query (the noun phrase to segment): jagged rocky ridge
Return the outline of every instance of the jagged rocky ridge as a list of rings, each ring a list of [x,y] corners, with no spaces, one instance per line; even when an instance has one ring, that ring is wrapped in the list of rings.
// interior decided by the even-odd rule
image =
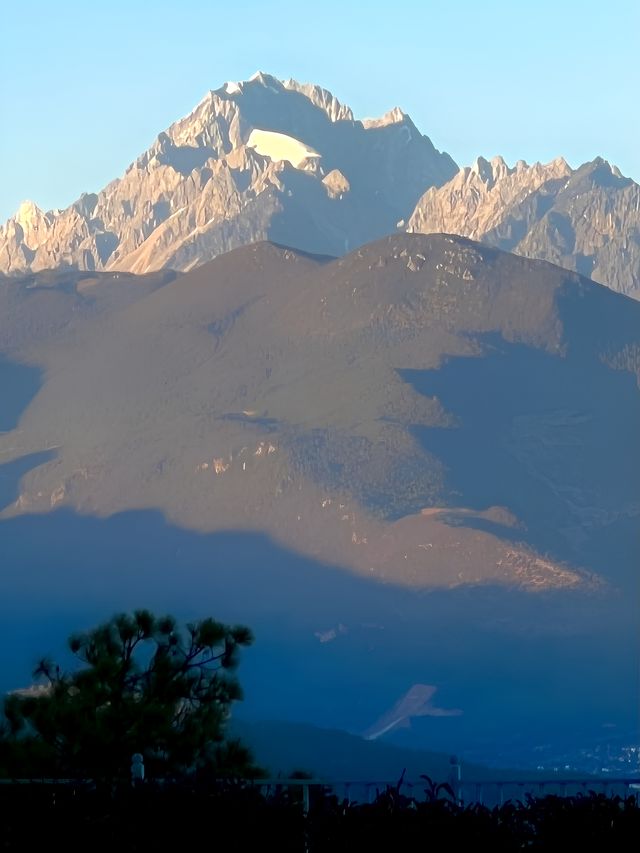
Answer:
[[[510,169],[500,156],[489,161],[479,157],[472,167],[463,168],[444,186],[428,189],[420,200],[407,225],[407,231],[415,233],[456,233],[526,257],[543,259],[578,272],[629,296],[640,299],[640,186],[630,179],[623,177],[616,167],[599,158],[573,171],[561,157],[545,165],[538,163],[531,166],[521,161]]]
[[[317,253],[337,255],[395,230],[398,220],[408,217],[425,188],[446,182],[458,168],[450,157],[437,151],[428,138],[419,133],[409,117],[396,108],[378,120],[356,121],[350,109],[318,86],[278,80],[260,72],[247,82],[229,83],[207,94],[191,114],[175,123],[117,179],[98,193],[86,194],[65,210],[44,212],[31,202],[24,203],[0,231],[0,272],[13,274],[71,265],[82,270],[124,270],[140,273],[165,267],[187,270],[235,247],[266,239]]]
[[[418,132],[410,118],[396,107],[381,118],[357,121],[350,109],[321,87],[258,73],[250,81],[227,84],[207,95],[191,114],[175,123],[118,179],[96,194],[86,194],[65,210],[43,212],[32,202],[25,202],[0,231],[0,272],[11,275],[70,265],[80,270],[145,272],[167,267],[185,271],[236,247],[265,239],[315,253],[339,256],[362,244],[402,228],[411,232],[459,234],[517,254],[551,261],[633,297],[640,295],[640,187],[600,158],[573,171],[563,159],[529,166],[520,160],[512,169],[499,157],[457,171],[455,163]]]

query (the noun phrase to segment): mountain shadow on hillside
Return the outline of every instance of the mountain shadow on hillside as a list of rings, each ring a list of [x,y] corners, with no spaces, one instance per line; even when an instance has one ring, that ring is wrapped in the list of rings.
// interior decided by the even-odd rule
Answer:
[[[589,360],[569,349],[564,358],[520,343],[511,343],[496,335],[483,336],[483,356],[448,358],[438,370],[401,370],[400,375],[423,395],[436,398],[457,423],[452,428],[413,427],[413,431],[425,449],[445,464],[454,505],[481,511],[491,506],[506,506],[524,526],[505,534],[524,538],[539,551],[550,552],[562,559],[576,561],[608,576],[624,575],[624,567],[611,566],[611,553],[598,538],[600,526],[626,521],[619,508],[632,508],[640,502],[640,463],[640,445],[633,439],[640,421],[640,397],[634,375],[623,371],[615,372],[593,355]]]

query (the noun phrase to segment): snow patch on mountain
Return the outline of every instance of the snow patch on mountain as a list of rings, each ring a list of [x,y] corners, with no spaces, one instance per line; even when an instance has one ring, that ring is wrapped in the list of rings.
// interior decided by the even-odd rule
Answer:
[[[296,168],[300,168],[307,159],[321,158],[321,154],[294,137],[281,133],[258,129],[253,129],[247,142],[247,147],[252,148],[259,154],[268,158],[275,162],[288,161]]]

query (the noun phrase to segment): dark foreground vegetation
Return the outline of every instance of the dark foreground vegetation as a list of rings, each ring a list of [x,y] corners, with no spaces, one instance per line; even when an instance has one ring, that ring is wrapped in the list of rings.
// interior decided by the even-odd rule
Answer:
[[[304,810],[302,788],[273,789],[267,794],[251,784],[237,783],[204,788],[176,785],[159,787],[150,784],[111,790],[73,785],[7,784],[0,786],[0,849],[5,852],[39,848],[44,845],[61,844],[67,850],[147,851],[191,848],[231,851],[328,851],[463,850],[517,851],[522,850],[632,850],[640,834],[640,809],[635,798],[606,797],[592,792],[574,797],[527,798],[525,802],[509,802],[493,809],[475,804],[464,806],[428,785],[424,801],[403,796],[397,787],[381,791],[372,804],[347,803],[319,787],[312,787],[307,815]]]
[[[219,777],[253,776],[250,753],[236,740],[226,737],[226,726],[232,704],[243,696],[234,673],[240,648],[253,642],[250,630],[243,626],[229,626],[210,618],[180,626],[173,616],[158,617],[144,609],[120,614],[93,629],[70,636],[68,646],[76,665],[67,670],[48,658],[41,659],[33,674],[35,681],[29,688],[5,696],[0,717],[0,778],[83,778],[111,784],[130,778],[132,758],[135,754],[154,778],[178,778],[198,772]]]
[[[96,628],[69,638],[69,650],[75,663],[69,670],[45,658],[36,668],[32,685],[5,696],[0,717],[0,852],[55,848],[70,851],[157,851],[186,849],[326,853],[362,851],[475,850],[501,851],[536,850],[627,850],[640,836],[640,808],[636,797],[622,798],[589,792],[575,797],[530,797],[496,807],[460,803],[450,785],[434,783],[425,775],[421,792],[399,783],[378,791],[373,802],[361,803],[341,799],[328,787],[299,773],[295,781],[260,783],[261,771],[243,744],[227,736],[230,708],[242,695],[235,673],[239,650],[253,641],[245,626],[228,626],[210,618],[181,627],[171,616],[159,618],[145,610],[119,615]]]

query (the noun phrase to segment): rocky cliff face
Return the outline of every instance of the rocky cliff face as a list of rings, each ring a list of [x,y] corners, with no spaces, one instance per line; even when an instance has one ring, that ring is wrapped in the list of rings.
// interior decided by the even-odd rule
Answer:
[[[184,271],[238,246],[267,238],[312,252],[336,255],[395,230],[398,220],[408,217],[425,188],[446,182],[456,171],[455,163],[418,132],[409,117],[396,108],[377,121],[356,122],[350,109],[321,87],[256,74],[250,81],[227,84],[207,95],[189,116],[176,122],[116,180],[98,193],[84,195],[66,210],[45,212],[29,201],[0,230],[0,272],[13,274],[64,266],[87,270],[125,270],[141,273],[167,266]]]
[[[573,171],[561,157],[546,165],[518,162],[512,169],[499,157],[461,169],[417,130],[410,118],[396,107],[380,118],[356,121],[351,110],[323,88],[258,73],[247,82],[229,82],[208,94],[189,115],[173,124],[118,178],[98,193],[85,194],[65,210],[43,212],[32,202],[25,202],[0,231],[0,273],[13,275],[63,267],[92,271],[123,271],[142,273],[168,267],[184,272],[234,248],[266,239],[313,253],[338,256],[403,227],[409,232],[458,234],[527,257],[550,261],[640,299],[640,187],[600,158]]]
[[[489,162],[480,157],[471,168],[464,168],[444,186],[427,190],[419,202],[407,225],[407,231],[425,233],[446,232],[467,236],[487,244],[528,257],[546,260],[576,271],[627,295],[640,299],[640,185],[622,176],[616,167],[599,158],[573,171],[562,158],[545,165],[538,163],[530,166],[521,161],[510,169],[499,156]]]

